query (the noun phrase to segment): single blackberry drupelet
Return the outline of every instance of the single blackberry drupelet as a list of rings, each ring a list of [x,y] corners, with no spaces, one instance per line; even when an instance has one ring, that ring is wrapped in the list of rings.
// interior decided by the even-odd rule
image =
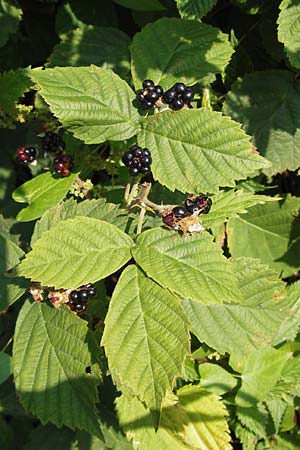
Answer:
[[[150,151],[146,148],[142,148],[136,145],[134,145],[129,148],[129,150],[125,152],[122,158],[122,162],[129,168],[129,172],[131,176],[136,176],[140,174],[146,174],[150,172],[150,168],[152,161],[151,155]]]
[[[54,153],[65,149],[65,143],[56,132],[48,131],[42,138],[42,150],[45,152],[50,153]]]
[[[154,85],[154,82],[151,80],[144,80],[142,84],[143,88],[137,91],[136,94],[136,98],[140,103],[143,109],[147,110],[153,108],[158,100],[162,97],[163,93],[163,89],[162,87],[158,85]]]
[[[68,305],[70,309],[79,314],[84,312],[87,308],[87,306],[88,300],[96,295],[96,290],[94,286],[90,283],[89,284],[82,286],[77,290],[73,290],[69,295],[69,300]]]
[[[24,145],[17,150],[16,162],[19,164],[26,165],[33,162],[36,158],[37,152],[35,148]]]
[[[63,177],[66,177],[70,175],[73,165],[72,158],[64,153],[59,153],[54,160],[54,169],[53,174],[55,175],[59,175]]]
[[[162,99],[164,103],[168,104],[171,109],[175,111],[182,109],[185,105],[189,106],[191,101],[193,100],[194,94],[192,88],[187,86],[183,83],[178,82],[174,84],[174,86],[169,89],[163,94]]]

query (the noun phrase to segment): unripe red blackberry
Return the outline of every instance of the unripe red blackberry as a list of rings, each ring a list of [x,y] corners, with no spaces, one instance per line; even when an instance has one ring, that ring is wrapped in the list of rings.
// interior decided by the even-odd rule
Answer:
[[[20,164],[26,165],[33,162],[36,158],[37,151],[36,150],[34,147],[26,146],[24,145],[17,150],[16,162]]]

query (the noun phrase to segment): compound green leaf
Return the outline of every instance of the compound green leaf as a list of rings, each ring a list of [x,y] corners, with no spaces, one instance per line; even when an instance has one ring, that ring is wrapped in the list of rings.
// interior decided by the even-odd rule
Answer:
[[[113,293],[105,323],[105,327],[102,341],[108,360],[110,370],[118,388],[130,394],[135,395],[149,407],[158,426],[161,404],[167,389],[171,389],[175,378],[182,373],[184,359],[189,350],[189,340],[188,327],[183,310],[177,298],[146,277],[136,266],[131,265],[124,270]]]
[[[39,217],[50,208],[62,200],[65,196],[78,175],[77,173],[71,174],[67,177],[61,178],[54,178],[50,172],[46,172],[37,176],[20,186],[13,192],[12,196],[15,201],[22,203],[26,202],[30,204],[20,211],[17,216],[17,220],[24,222],[31,221]]]
[[[4,0],[0,0],[0,48],[6,43],[8,39],[10,34],[15,33],[18,27],[21,18],[22,12],[21,8],[18,8],[8,1]]]
[[[83,24],[77,28],[62,36],[62,40],[55,48],[49,59],[50,66],[88,66],[91,64],[101,67],[113,70],[121,76],[125,76],[130,70],[130,61],[129,46],[130,40],[128,36],[117,28],[107,27],[98,27]]]
[[[256,350],[250,353],[246,359],[241,377],[242,381],[242,385],[237,394],[235,400],[237,405],[244,407],[254,407],[258,401],[264,400],[279,379],[285,364],[290,357],[291,353],[281,351],[270,347],[260,349]]]
[[[267,264],[276,271],[282,272],[283,276],[291,275],[300,265],[299,261],[300,239],[300,220],[297,216],[300,208],[300,201],[298,198],[288,197],[282,202],[278,203],[270,203],[255,206],[249,209],[248,213],[238,218],[230,219],[227,226],[228,240],[230,251],[233,257],[239,257],[243,256],[250,257],[259,258],[261,262]]]
[[[213,237],[206,232],[199,233],[186,237],[162,228],[156,228],[142,233],[137,240],[137,245],[132,251],[137,262],[147,274],[162,286],[185,297],[191,298],[205,304],[229,302],[238,302],[240,294],[235,275],[229,262],[222,254],[220,247],[213,242]]]
[[[18,100],[24,93],[30,89],[32,82],[29,77],[29,70],[27,69],[20,68],[14,71],[10,71],[0,74],[0,109],[6,113],[13,113],[15,109],[15,106]]]
[[[279,199],[273,197],[262,195],[256,195],[252,192],[245,192],[241,190],[236,191],[232,189],[226,191],[222,191],[212,196],[212,206],[209,214],[201,216],[201,223],[207,228],[213,225],[216,225],[222,223],[232,217],[235,217],[239,214],[246,213],[249,208],[257,204],[263,204],[270,201],[278,201]]]
[[[131,50],[132,61],[131,68],[134,84],[137,89],[141,88],[142,81],[149,78],[166,89],[179,80],[187,84],[194,84],[198,82],[206,83],[214,80],[214,74],[222,72],[229,61],[233,51],[227,36],[218,29],[206,24],[185,19],[171,18],[163,18],[145,26],[141,32],[136,34],[132,41]],[[158,46],[152,44],[159,41]]]
[[[13,348],[13,356],[14,374],[17,392],[20,400],[25,409],[40,419],[42,423],[51,422],[59,427],[65,425],[72,429],[80,428],[101,437],[95,404],[97,396],[98,373],[86,374],[86,367],[93,366],[92,360],[95,356],[90,353],[87,341],[87,335],[88,331],[86,323],[66,308],[56,309],[44,303],[34,303],[26,302],[20,312],[17,322]]]
[[[272,162],[272,166],[263,170],[269,175],[289,169],[294,170],[300,166],[300,83],[291,72],[280,70],[268,70],[247,75],[233,84],[232,89],[227,96],[224,106],[224,112],[235,120],[241,122],[246,132],[253,136],[253,142],[263,156]]]
[[[133,244],[131,238],[113,225],[103,221],[87,217],[74,217],[76,218],[58,222],[57,225],[42,234],[41,238],[32,245],[32,249],[20,265],[20,274],[35,281],[39,281],[44,285],[59,288],[73,288],[102,279],[119,269],[130,259],[130,248]]]
[[[200,19],[204,16],[214,7],[218,0],[176,0],[178,10],[182,18],[193,19]]]
[[[79,203],[72,198],[71,198],[47,210],[36,224],[34,230],[31,241],[31,244],[40,238],[43,232],[47,231],[57,224],[59,221],[80,216],[90,217],[108,222],[118,226],[125,222],[124,215],[128,216],[128,212],[120,209],[118,205],[111,203],[106,203],[104,199],[96,199],[86,200]]]
[[[178,112],[168,111],[145,119],[142,125],[143,129],[138,136],[139,144],[150,149],[153,157],[152,170],[154,177],[162,184],[166,186],[172,191],[177,189],[183,192],[218,192],[220,186],[234,186],[236,180],[245,178],[259,168],[268,166],[268,161],[252,151],[248,136],[240,129],[240,125],[218,112],[201,109],[196,110],[183,110]]]
[[[117,4],[127,8],[139,11],[157,11],[164,10],[165,8],[160,2],[159,0],[112,0]]]
[[[6,272],[14,267],[19,263],[20,259],[24,254],[23,250],[19,247],[11,240],[9,238],[5,232],[0,232],[0,273]]]
[[[284,48],[287,55],[292,65],[297,68],[300,68],[300,41],[299,37],[300,33],[300,5],[298,0],[283,0],[280,4],[279,8],[281,10],[277,21],[278,25],[278,40],[284,44]]]
[[[124,396],[118,398],[116,404],[121,425],[129,439],[133,439],[133,443],[139,442],[139,449],[142,450],[187,450],[195,449],[208,450],[231,450],[229,430],[226,420],[228,414],[223,404],[220,400],[218,396],[203,389],[198,386],[189,385],[182,388],[177,391],[178,399],[172,395],[164,401],[160,426],[156,434],[149,419],[149,414],[142,404],[136,399],[128,399]]]
[[[263,346],[270,345],[280,326],[291,312],[291,308],[287,299],[284,298],[283,284],[278,279],[275,273],[254,259],[240,259],[233,264],[233,269],[237,276],[241,296],[238,304],[217,305],[217,304],[204,305],[199,302],[185,299],[182,304],[191,323],[193,332],[199,339],[222,354],[228,353],[237,355],[239,357]]]
[[[51,110],[68,130],[72,132],[76,138],[83,140],[86,144],[99,143],[109,140],[123,140],[129,138],[137,133],[139,124],[139,114],[132,104],[135,94],[125,81],[124,81],[111,70],[92,66],[90,67],[71,67],[40,70],[33,70],[31,76],[40,88],[40,93],[49,105]]]
[[[12,367],[11,358],[7,353],[1,352],[0,353],[0,384],[1,384],[11,375],[12,371]]]

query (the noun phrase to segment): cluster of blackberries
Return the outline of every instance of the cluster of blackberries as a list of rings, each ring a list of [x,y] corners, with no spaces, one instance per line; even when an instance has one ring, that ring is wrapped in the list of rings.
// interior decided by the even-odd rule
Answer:
[[[208,197],[202,194],[197,195],[199,196],[192,197],[188,197],[184,202],[184,206],[176,206],[171,210],[162,215],[163,221],[170,227],[174,228],[177,222],[182,219],[186,217],[194,215],[194,216],[202,214],[207,214],[210,210],[212,204],[212,200]]]
[[[16,162],[20,164],[26,165],[33,162],[35,160],[37,152],[35,148],[24,145],[17,150]]]
[[[173,84],[173,87],[166,91],[163,95],[162,99],[164,103],[168,104],[171,109],[176,111],[182,109],[185,105],[189,106],[194,97],[194,93],[192,88],[187,86],[183,83],[178,83]]]
[[[88,284],[80,287],[79,290],[73,290],[69,295],[69,300],[68,305],[72,311],[76,312],[77,313],[82,313],[87,309],[87,305],[88,299],[93,297],[96,295],[96,291],[94,286],[90,283]]]
[[[66,149],[65,148],[65,143],[56,132],[47,131],[45,135],[42,138],[42,143],[41,141],[43,151],[49,153],[54,153],[58,151]]]
[[[143,88],[143,89],[137,91],[136,95],[136,99],[141,103],[142,108],[146,110],[152,108],[163,94],[163,89],[162,87],[158,85],[154,85],[154,82],[151,80],[144,80],[142,84]]]
[[[129,172],[131,176],[136,176],[140,174],[146,174],[150,172],[150,167],[152,160],[150,151],[146,148],[142,148],[136,145],[134,145],[129,148],[129,150],[125,152],[122,158],[122,162],[129,168]]]
[[[59,175],[63,177],[66,177],[70,175],[72,167],[73,167],[73,162],[71,157],[63,153],[59,153],[55,158],[53,162],[54,162],[54,167],[53,174],[55,175]]]

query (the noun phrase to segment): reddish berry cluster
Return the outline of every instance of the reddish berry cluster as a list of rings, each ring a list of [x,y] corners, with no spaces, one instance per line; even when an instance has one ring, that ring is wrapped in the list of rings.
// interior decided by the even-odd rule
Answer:
[[[35,160],[37,152],[35,148],[24,145],[17,150],[16,162],[20,164],[26,165],[33,162]]]
[[[72,311],[76,312],[77,313],[83,313],[87,308],[88,299],[93,297],[96,295],[96,291],[94,286],[90,283],[89,284],[81,286],[78,290],[73,290],[69,295],[69,300],[68,305]]]
[[[73,162],[71,157],[63,153],[60,153],[55,157],[54,162],[54,169],[53,174],[56,175],[60,175],[64,177],[66,177],[70,175],[72,167],[73,167]]]
[[[134,145],[129,148],[129,150],[125,152],[122,158],[122,162],[129,168],[129,172],[131,176],[136,176],[140,174],[146,174],[150,172],[150,167],[152,160],[150,151],[146,148],[142,148],[136,145]]]
[[[192,215],[197,216],[201,214],[207,214],[210,210],[212,204],[212,200],[208,197],[202,194],[197,195],[199,196],[193,197],[188,197],[184,202],[184,206],[176,206],[171,210],[166,212],[161,216],[165,224],[172,228],[176,227],[178,221],[184,218]]]

